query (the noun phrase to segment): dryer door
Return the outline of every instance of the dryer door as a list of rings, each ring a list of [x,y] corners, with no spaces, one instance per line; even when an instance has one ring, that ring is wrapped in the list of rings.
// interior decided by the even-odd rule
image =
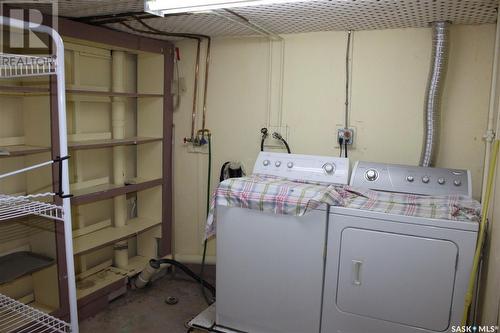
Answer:
[[[355,228],[342,229],[336,304],[340,311],[366,317],[434,331],[445,331],[449,325],[458,251],[457,246],[451,241]]]

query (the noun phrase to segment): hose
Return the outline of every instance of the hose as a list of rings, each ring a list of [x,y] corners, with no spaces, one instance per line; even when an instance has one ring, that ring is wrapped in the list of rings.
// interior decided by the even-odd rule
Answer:
[[[211,133],[209,132],[207,136],[208,144],[208,168],[207,183],[206,206],[206,214],[208,218],[210,207],[210,198],[211,194],[210,190],[211,180],[211,168],[212,160]],[[209,299],[205,291],[205,287],[203,283],[203,277],[206,260],[206,256],[208,239],[205,238],[200,273],[200,281],[202,293],[204,298],[208,305],[214,304],[214,299]],[[215,287],[212,295],[215,299]]]
[[[291,154],[291,150],[288,143],[287,142],[283,137],[281,140],[282,142],[285,146],[288,153],[289,154]]]
[[[261,139],[260,150],[263,151],[264,151],[264,145],[265,141],[268,136],[268,129],[266,128],[262,128],[261,131],[261,135],[262,133]]]
[[[465,300],[461,325],[464,326],[467,324],[469,314],[469,310],[472,303],[474,289],[477,271],[478,271],[482,251],[485,240],[486,226],[488,217],[488,213],[491,196],[495,174],[500,141],[496,140],[494,143],[492,150],[492,157],[490,162],[487,185],[482,210],[482,216],[479,228],[479,236],[474,257],[473,265],[469,281],[468,289],[465,296]]]
[[[276,132],[275,131],[272,135],[273,138],[280,141],[284,144],[286,149],[289,155],[290,153],[291,155],[291,150],[287,142],[282,136],[280,133]]]
[[[171,259],[152,259],[148,262],[152,268],[156,270],[160,269],[162,264],[169,264],[178,268],[185,272],[187,275],[202,285],[204,289],[208,289],[214,297],[216,291],[215,287],[205,280],[199,276],[186,266],[178,261]]]

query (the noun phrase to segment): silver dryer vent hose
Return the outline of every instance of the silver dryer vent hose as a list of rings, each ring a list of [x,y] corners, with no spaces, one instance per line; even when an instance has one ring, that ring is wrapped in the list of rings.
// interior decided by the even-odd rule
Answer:
[[[425,167],[434,166],[436,161],[438,151],[440,131],[441,105],[441,100],[443,91],[444,81],[446,74],[449,50],[449,22],[441,21],[432,23],[433,30],[431,63],[425,99],[424,122],[424,139],[422,152],[420,160],[420,165]]]

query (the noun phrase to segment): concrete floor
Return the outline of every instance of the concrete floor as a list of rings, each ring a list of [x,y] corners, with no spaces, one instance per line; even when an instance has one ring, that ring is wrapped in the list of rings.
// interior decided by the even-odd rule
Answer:
[[[129,290],[127,294],[113,301],[106,310],[80,323],[80,333],[140,333],[144,332],[151,333],[161,332],[166,333],[187,333],[185,322],[191,319],[205,309],[207,305],[203,297],[199,284],[183,278],[166,276],[154,282],[152,286],[141,290]],[[169,305],[165,304],[165,297],[176,296],[180,301],[175,305]]]

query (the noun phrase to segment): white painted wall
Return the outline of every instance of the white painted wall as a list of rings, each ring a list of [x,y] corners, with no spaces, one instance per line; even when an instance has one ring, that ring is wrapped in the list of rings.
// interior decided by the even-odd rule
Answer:
[[[429,67],[431,39],[431,29],[401,29],[392,30],[355,32],[354,37],[351,119],[351,125],[356,128],[356,145],[350,156],[353,160],[363,160],[413,164],[418,163],[422,141],[424,95]],[[221,164],[228,160],[241,160],[250,173],[259,150],[260,130],[270,118],[273,125],[277,125],[279,100],[276,79],[279,75],[279,44],[273,48],[274,91],[271,97],[268,92],[269,74],[269,42],[262,38],[216,39],[213,44],[208,103],[208,127],[213,131],[213,155],[212,188],[217,185]],[[346,36],[346,32],[329,32],[291,35],[286,35],[283,123],[290,127],[289,142],[294,153],[337,155],[335,127],[343,124]],[[480,195],[484,150],[483,136],[487,117],[495,25],[453,26],[451,30],[451,47],[449,67],[443,100],[443,125],[438,166],[471,169],[473,176],[474,194],[476,198]],[[187,91],[183,96],[179,110],[175,112],[174,173],[175,199],[175,248],[178,259],[198,262],[201,254],[205,212],[207,151],[192,154],[192,149],[183,144],[183,138],[190,133],[195,44],[190,41],[181,41],[182,71],[186,79]],[[214,260],[214,242],[210,242],[209,259]],[[201,126],[201,102],[198,109],[198,119]],[[271,103],[271,115],[267,113]]]

